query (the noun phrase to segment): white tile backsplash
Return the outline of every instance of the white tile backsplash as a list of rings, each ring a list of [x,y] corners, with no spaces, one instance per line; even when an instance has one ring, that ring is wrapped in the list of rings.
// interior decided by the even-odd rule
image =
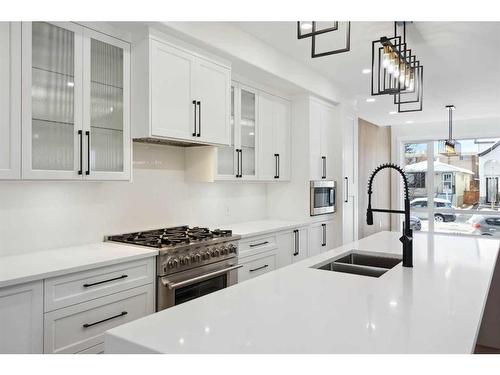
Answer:
[[[177,147],[158,145],[134,144],[133,182],[4,181],[0,181],[0,255],[4,255],[101,241],[105,235],[158,227],[183,224],[196,225],[213,225],[251,220],[258,220],[266,217],[266,185],[255,183],[248,184],[232,183],[189,183],[184,181],[184,149]]]

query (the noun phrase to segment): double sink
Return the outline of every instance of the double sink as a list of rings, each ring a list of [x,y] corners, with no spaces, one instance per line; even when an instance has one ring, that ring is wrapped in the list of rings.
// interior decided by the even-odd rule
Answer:
[[[362,276],[379,277],[402,261],[400,257],[381,255],[373,255],[361,252],[357,250],[352,250],[346,254],[341,255],[340,257],[323,262],[312,267],[317,269],[345,273],[354,274]]]

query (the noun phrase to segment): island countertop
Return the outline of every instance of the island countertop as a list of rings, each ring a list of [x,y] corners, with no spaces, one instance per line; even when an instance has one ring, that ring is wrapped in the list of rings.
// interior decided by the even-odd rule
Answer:
[[[310,267],[353,249],[401,255],[400,234],[395,232],[381,232],[239,284],[112,329],[105,334],[105,352],[110,353],[471,353],[474,349],[499,249],[499,241],[482,237],[462,237],[419,233],[414,235],[414,268],[405,268],[399,264],[378,278],[367,277],[315,269]]]

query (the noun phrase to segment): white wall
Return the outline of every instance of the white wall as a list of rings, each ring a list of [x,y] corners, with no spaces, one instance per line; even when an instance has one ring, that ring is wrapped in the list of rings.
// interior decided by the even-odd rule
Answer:
[[[167,146],[134,144],[133,182],[74,182],[52,181],[0,181],[0,255],[54,248],[102,241],[105,235],[181,224],[217,226],[233,222],[262,219],[266,217],[266,184],[196,183],[185,183],[184,178],[184,148]]]

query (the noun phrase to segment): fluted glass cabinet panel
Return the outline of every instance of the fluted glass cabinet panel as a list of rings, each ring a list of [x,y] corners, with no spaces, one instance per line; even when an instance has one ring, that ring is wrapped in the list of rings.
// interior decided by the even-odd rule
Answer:
[[[240,121],[241,131],[241,140],[242,158],[241,162],[242,166],[242,174],[245,176],[255,176],[256,172],[255,168],[256,164],[255,159],[255,149],[256,143],[255,139],[256,127],[256,94],[241,88],[241,117]]]
[[[32,169],[37,170],[59,170],[70,171],[74,169],[74,161],[75,103],[74,99],[75,81],[74,67],[75,63],[75,37],[74,32],[48,23],[40,22],[32,22],[32,60],[31,83],[32,125]]]
[[[235,162],[236,164],[235,155],[235,90],[233,85],[231,88],[231,112],[230,125],[231,133],[230,137],[231,141],[231,146],[222,146],[218,147],[218,175],[224,175],[231,176],[236,173],[235,170]]]
[[[122,172],[124,167],[123,117],[124,73],[123,75],[124,58],[123,49],[96,39],[91,39],[91,98],[90,102],[91,166],[91,171],[112,172]]]

